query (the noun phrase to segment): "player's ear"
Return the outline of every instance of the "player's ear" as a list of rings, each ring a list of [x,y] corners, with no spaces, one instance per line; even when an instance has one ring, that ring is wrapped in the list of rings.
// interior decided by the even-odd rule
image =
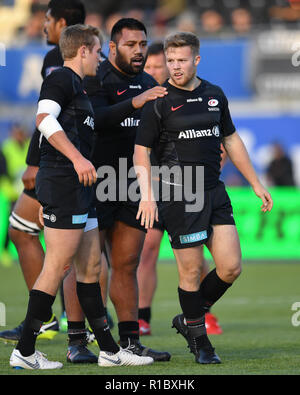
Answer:
[[[194,65],[197,66],[200,62],[201,58],[200,55],[197,55],[194,60]]]
[[[86,58],[87,48],[86,46],[81,46],[78,51],[79,51],[80,57],[82,58]]]
[[[116,55],[116,43],[114,41],[110,41],[109,44],[109,49],[110,53],[114,56]]]
[[[65,19],[64,18],[60,18],[57,22],[58,25],[61,30],[65,28],[66,26],[67,28],[67,24]]]

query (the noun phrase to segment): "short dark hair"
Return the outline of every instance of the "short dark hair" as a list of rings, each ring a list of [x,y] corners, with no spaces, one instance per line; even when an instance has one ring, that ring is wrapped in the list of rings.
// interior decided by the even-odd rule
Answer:
[[[85,8],[83,4],[80,0],[51,0],[48,4],[48,9],[50,9],[51,16],[56,20],[58,20],[62,18],[66,20],[66,25],[69,26],[77,24],[84,24],[85,20],[86,14]]]
[[[111,34],[111,41],[117,42],[117,36],[121,34],[123,29],[126,28],[130,30],[133,30],[144,31],[147,36],[147,31],[145,25],[141,22],[133,18],[123,18],[118,21],[115,24],[112,29]]]
[[[150,45],[149,44],[147,55],[158,55],[162,53],[164,54],[164,46],[162,42],[155,42]]]

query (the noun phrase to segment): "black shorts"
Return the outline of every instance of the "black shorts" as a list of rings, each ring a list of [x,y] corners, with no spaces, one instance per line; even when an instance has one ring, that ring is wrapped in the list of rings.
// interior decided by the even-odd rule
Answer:
[[[104,230],[112,227],[115,221],[120,221],[130,226],[140,230],[144,232],[148,231],[141,225],[140,220],[141,219],[137,220],[136,217],[138,210],[138,204],[134,205],[133,203],[123,202],[101,202],[97,201],[95,204],[97,213],[98,225],[99,230]]]
[[[45,226],[58,229],[80,229],[85,228],[93,196],[93,191],[91,187],[84,187],[83,184],[79,183],[78,176],[74,170],[70,168],[53,168],[43,167],[38,170],[36,181],[36,191],[38,199],[43,207],[43,216]]]
[[[138,212],[139,205],[139,201],[131,201],[127,196],[120,200],[119,181],[116,182],[116,189],[113,195],[116,198],[113,200],[108,200],[102,199],[102,196],[99,196],[99,188],[97,191],[98,184],[104,180],[98,178],[97,182],[94,187],[95,191],[94,198],[95,196],[94,205],[96,207],[98,223],[99,230],[104,230],[110,228],[114,225],[115,221],[120,221],[130,226],[140,230],[144,232],[148,232],[147,231],[144,226],[141,225],[140,220],[135,219]],[[130,184],[128,180],[127,191]],[[124,189],[122,193],[124,193]]]
[[[38,200],[35,188],[33,189],[25,189],[24,188],[23,193],[32,198],[36,200]]]
[[[186,212],[186,205],[191,203],[184,200],[180,201],[175,201],[161,202],[159,206],[160,217],[165,228],[169,235],[170,242],[173,249],[179,249],[188,248],[204,244],[207,242],[212,233],[212,225],[219,225],[224,224],[235,225],[231,203],[222,181],[214,188],[204,192],[204,208],[199,212]]]

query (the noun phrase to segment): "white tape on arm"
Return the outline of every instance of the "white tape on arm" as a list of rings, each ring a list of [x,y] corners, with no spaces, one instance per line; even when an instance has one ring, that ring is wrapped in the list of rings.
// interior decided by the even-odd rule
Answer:
[[[37,115],[42,113],[51,114],[56,118],[58,117],[61,111],[61,106],[56,102],[52,100],[46,99],[44,99],[38,102],[38,106]]]
[[[46,99],[39,101],[37,115],[42,114],[49,114],[42,121],[38,126],[38,130],[44,135],[47,140],[55,133],[59,131],[63,130],[60,124],[56,119],[59,115],[61,111],[61,106],[56,102],[52,100]]]
[[[44,136],[47,140],[55,133],[59,131],[63,131],[63,129],[59,122],[57,120],[53,115],[49,114],[44,118],[40,124],[39,123],[38,129]]]

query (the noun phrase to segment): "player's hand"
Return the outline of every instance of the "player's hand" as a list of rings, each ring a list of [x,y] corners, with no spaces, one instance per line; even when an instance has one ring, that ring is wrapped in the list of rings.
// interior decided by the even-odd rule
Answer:
[[[252,187],[256,195],[261,199],[263,203],[261,207],[261,211],[265,212],[267,211],[271,211],[271,210],[273,206],[273,201],[271,195],[260,183]]]
[[[137,96],[132,99],[132,103],[133,107],[137,109],[143,107],[146,102],[157,99],[157,98],[166,96],[168,93],[166,88],[161,86],[154,86],[156,87],[147,90],[141,94]]]
[[[141,225],[145,227],[146,229],[153,228],[154,220],[158,222],[158,211],[157,206],[155,201],[140,201],[138,212],[136,218],[137,220],[141,219]]]
[[[37,173],[39,169],[39,167],[37,166],[28,166],[24,173],[22,177],[22,181],[25,189],[31,190],[35,188],[35,181]]]
[[[80,158],[76,160],[77,161],[73,163],[75,171],[77,172],[79,180],[79,182],[84,184],[84,186],[92,186],[97,180],[97,174],[95,168],[91,162],[82,156]]]

